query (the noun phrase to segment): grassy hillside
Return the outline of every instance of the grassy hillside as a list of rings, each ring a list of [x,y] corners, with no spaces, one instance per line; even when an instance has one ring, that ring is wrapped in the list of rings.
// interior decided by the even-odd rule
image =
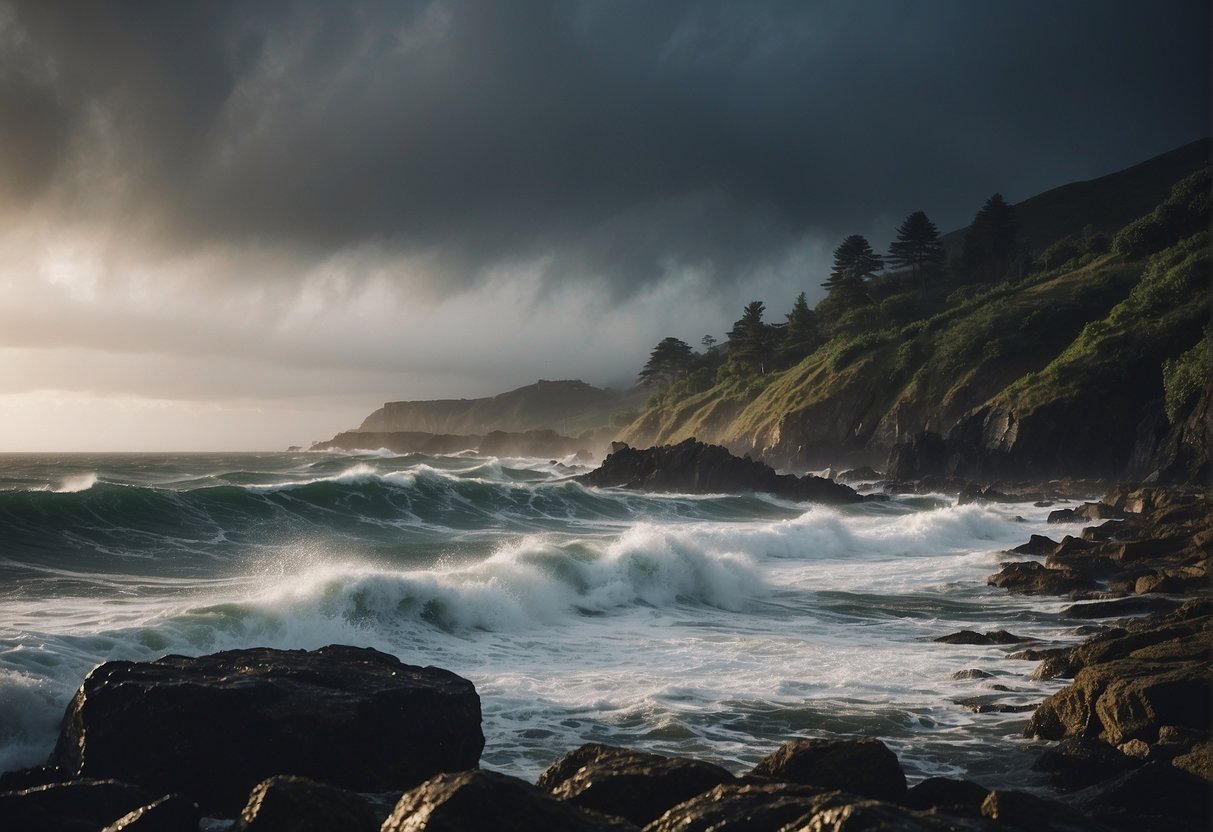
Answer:
[[[1182,182],[1163,203],[1101,246],[1105,254],[1078,244],[1058,267],[1038,259],[1025,278],[1017,281],[974,285],[956,273],[923,287],[901,275],[878,280],[862,327],[836,336],[792,368],[763,375],[740,373],[726,366],[713,375],[701,370],[657,395],[620,438],[636,445],[676,442],[689,437],[724,444],[739,453],[757,453],[786,468],[865,462],[881,465],[892,447],[925,429],[944,435],[962,428],[986,441],[1043,454],[1061,434],[1027,443],[1015,433],[1022,420],[1079,424],[1071,441],[1075,457],[1100,453],[1099,443],[1116,445],[1114,455],[1125,455],[1144,409],[1163,397],[1163,362],[1176,362],[1198,342],[1209,317],[1208,233],[1209,211],[1208,168]],[[1098,193],[1123,195],[1124,203],[1138,207],[1141,182],[1191,156],[1189,147],[1099,181]],[[1053,226],[1063,236],[1071,224],[1088,225],[1078,211],[1091,208],[1091,187],[1054,190],[1037,198],[1037,208],[1073,219]],[[1083,420],[1103,419],[1106,430],[1081,431]],[[1098,219],[1126,214],[1123,206],[1097,211]],[[993,413],[1000,418],[974,427],[966,422]],[[989,435],[997,423],[1004,435]]]

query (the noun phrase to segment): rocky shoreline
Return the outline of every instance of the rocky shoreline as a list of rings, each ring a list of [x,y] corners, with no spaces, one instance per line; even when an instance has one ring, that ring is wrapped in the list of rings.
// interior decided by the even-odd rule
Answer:
[[[239,650],[191,659],[170,656],[152,663],[109,662],[91,672],[67,709],[58,743],[47,766],[0,774],[0,828],[18,830],[411,830],[612,830],[750,832],[765,830],[1203,830],[1209,828],[1213,756],[1210,734],[1212,612],[1207,576],[1213,524],[1204,492],[1180,488],[1117,488],[1099,502],[1058,508],[1051,517],[1062,540],[1037,536],[1016,549],[990,583],[1008,591],[1068,597],[1075,602],[1060,614],[1088,624],[1092,637],[1072,647],[1024,647],[1008,657],[1037,662],[1034,678],[1073,680],[1037,706],[1012,705],[990,696],[967,706],[1026,713],[1025,736],[1054,742],[1034,764],[1058,790],[1054,799],[936,776],[910,787],[894,753],[874,738],[791,739],[748,772],[735,775],[708,762],[599,745],[582,746],[554,762],[534,783],[477,768],[482,747],[479,698],[470,682],[442,669],[411,667],[374,650],[334,645],[314,651]],[[940,643],[1019,645],[1020,636],[1003,631],[941,635]],[[968,489],[966,500],[1022,499],[1003,490]]]

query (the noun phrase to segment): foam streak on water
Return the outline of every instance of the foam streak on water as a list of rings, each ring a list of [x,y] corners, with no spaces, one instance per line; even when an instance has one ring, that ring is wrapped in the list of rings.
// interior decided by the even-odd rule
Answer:
[[[855,732],[885,738],[897,750],[912,779],[933,775],[967,776],[992,785],[1032,785],[1022,714],[974,714],[955,700],[994,694],[1012,703],[1036,702],[1056,686],[1027,679],[1034,665],[1007,659],[1008,648],[946,646],[930,640],[953,630],[1006,628],[1047,641],[1076,639],[1073,625],[1055,615],[1060,604],[1013,598],[984,587],[1006,549],[1045,529],[1045,510],[1028,505],[955,507],[945,499],[917,497],[839,508],[797,505],[756,496],[649,495],[585,488],[568,479],[569,468],[545,460],[370,454],[0,456],[0,770],[41,763],[50,750],[64,705],[89,669],[103,661],[263,645],[308,649],[335,642],[377,647],[411,663],[442,665],[473,680],[482,696],[487,739],[484,765],[530,778],[560,754],[586,741],[604,741],[716,760],[738,772],[788,738]],[[970,667],[994,674],[989,680],[953,680],[952,673]]]

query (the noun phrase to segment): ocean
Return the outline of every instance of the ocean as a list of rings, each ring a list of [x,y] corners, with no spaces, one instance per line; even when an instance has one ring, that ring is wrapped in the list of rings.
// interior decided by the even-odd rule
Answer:
[[[946,645],[932,639],[962,629],[1003,629],[1056,645],[1080,640],[1079,623],[1057,615],[1065,601],[1010,596],[985,584],[1009,548],[1045,532],[1048,509],[1030,504],[958,505],[943,495],[907,496],[837,508],[790,503],[759,495],[721,496],[656,495],[583,487],[569,477],[587,469],[548,460],[363,453],[0,455],[0,771],[41,764],[51,751],[65,705],[90,668],[110,659],[145,660],[259,645],[310,649],[333,643],[375,647],[412,664],[442,666],[473,681],[482,699],[486,743],[482,766],[531,779],[563,753],[589,741],[709,759],[739,773],[792,737],[858,734],[881,738],[897,753],[911,783],[929,776],[969,777],[989,787],[1038,788],[1045,780],[1029,767],[1042,745],[1019,737],[1028,713],[976,712],[962,701],[1024,705],[1038,702],[1063,684],[1029,679],[1036,663],[1006,658],[1016,647]],[[953,678],[970,669],[989,677]]]

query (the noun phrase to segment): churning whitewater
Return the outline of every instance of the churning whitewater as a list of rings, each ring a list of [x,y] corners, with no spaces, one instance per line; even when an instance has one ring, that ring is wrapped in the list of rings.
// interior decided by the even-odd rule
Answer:
[[[990,786],[1036,784],[1029,741],[1018,738],[1026,714],[976,712],[958,702],[997,695],[1002,702],[1034,703],[1057,687],[1028,679],[1034,664],[1006,658],[1010,648],[939,645],[932,638],[960,629],[1002,629],[1048,641],[1078,638],[1055,614],[1061,603],[1011,597],[984,585],[1007,549],[1044,530],[1046,509],[1028,505],[954,506],[949,498],[912,496],[833,509],[747,496],[652,495],[582,487],[569,477],[585,469],[547,460],[381,454],[15,455],[0,457],[0,771],[45,762],[68,699],[92,667],[111,659],[145,660],[259,645],[310,649],[332,643],[376,647],[413,664],[442,666],[474,681],[485,709],[483,766],[530,778],[563,753],[589,740],[700,757],[740,772],[790,737],[848,733],[881,737],[896,751],[911,780],[937,775],[973,777]],[[983,670],[990,678],[953,678],[966,669]]]

